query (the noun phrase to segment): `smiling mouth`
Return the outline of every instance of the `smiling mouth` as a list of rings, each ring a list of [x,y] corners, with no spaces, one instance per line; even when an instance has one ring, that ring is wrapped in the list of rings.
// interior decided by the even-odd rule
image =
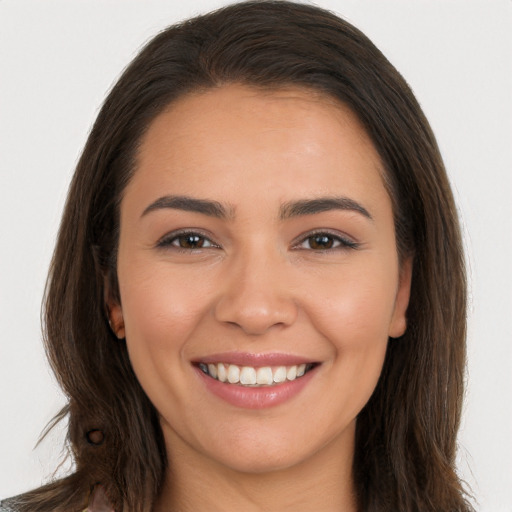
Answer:
[[[221,363],[198,363],[197,366],[203,373],[216,380],[228,384],[233,384],[246,387],[262,387],[274,386],[286,382],[290,382],[302,377],[319,364],[317,363],[305,363],[297,365],[283,366],[265,366],[261,367],[241,366],[233,364]]]

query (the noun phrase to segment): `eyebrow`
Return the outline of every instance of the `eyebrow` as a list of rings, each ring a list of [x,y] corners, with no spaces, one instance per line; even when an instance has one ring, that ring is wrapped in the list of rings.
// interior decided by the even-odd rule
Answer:
[[[332,210],[344,210],[356,212],[371,220],[374,220],[368,210],[355,200],[345,197],[321,197],[319,198],[295,201],[283,204],[280,210],[280,219],[283,220],[293,217],[315,214]]]
[[[366,208],[356,201],[346,197],[319,197],[321,198],[299,200],[285,203],[281,206],[279,216],[280,220],[284,220],[295,217],[310,215],[333,210],[343,210],[356,212],[373,221],[373,218]],[[162,196],[146,207],[141,216],[142,217],[153,211],[164,209],[174,209],[198,213],[221,219],[230,219],[234,218],[234,208],[225,206],[217,201],[205,199],[200,199],[187,196],[175,195],[170,196]]]
[[[174,195],[172,196],[165,196],[161,197],[146,207],[141,216],[142,217],[153,211],[164,209],[174,209],[194,212],[217,218],[224,219],[231,218],[233,214],[232,208],[227,208],[217,201],[193,198],[188,196]]]

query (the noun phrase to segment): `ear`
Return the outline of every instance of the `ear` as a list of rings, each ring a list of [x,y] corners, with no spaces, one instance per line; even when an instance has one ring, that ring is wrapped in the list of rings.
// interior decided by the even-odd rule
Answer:
[[[112,285],[108,277],[104,277],[104,299],[110,327],[118,339],[125,339],[125,327],[122,309],[119,299],[114,297],[112,290]]]
[[[392,338],[397,338],[401,336],[405,333],[407,326],[407,318],[406,314],[410,296],[412,276],[412,269],[413,265],[412,256],[403,261],[400,269],[399,282],[395,300],[394,310],[390,324],[388,335]]]
[[[111,304],[107,304],[108,315],[109,319],[109,323],[112,330],[118,339],[125,339],[125,328],[123,314],[121,305],[117,302]]]

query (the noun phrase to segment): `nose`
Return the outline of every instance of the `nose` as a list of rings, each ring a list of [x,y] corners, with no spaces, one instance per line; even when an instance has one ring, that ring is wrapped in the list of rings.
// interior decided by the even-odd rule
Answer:
[[[247,335],[261,335],[273,328],[291,326],[297,318],[298,310],[292,291],[294,287],[290,281],[284,259],[278,255],[262,257],[261,251],[259,254],[240,256],[230,263],[227,269],[222,292],[215,306],[215,317],[220,322],[239,327]]]

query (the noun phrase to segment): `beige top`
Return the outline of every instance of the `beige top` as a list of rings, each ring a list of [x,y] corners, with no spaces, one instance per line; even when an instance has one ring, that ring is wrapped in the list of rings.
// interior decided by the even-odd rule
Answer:
[[[0,504],[0,512],[16,512],[16,510],[8,506],[6,502],[5,501],[1,501]]]
[[[98,486],[92,495],[90,500],[89,505],[83,512],[115,512],[108,502],[107,497],[101,486]],[[0,501],[0,512],[17,512],[17,508],[12,508],[16,505],[8,503],[11,500]]]

